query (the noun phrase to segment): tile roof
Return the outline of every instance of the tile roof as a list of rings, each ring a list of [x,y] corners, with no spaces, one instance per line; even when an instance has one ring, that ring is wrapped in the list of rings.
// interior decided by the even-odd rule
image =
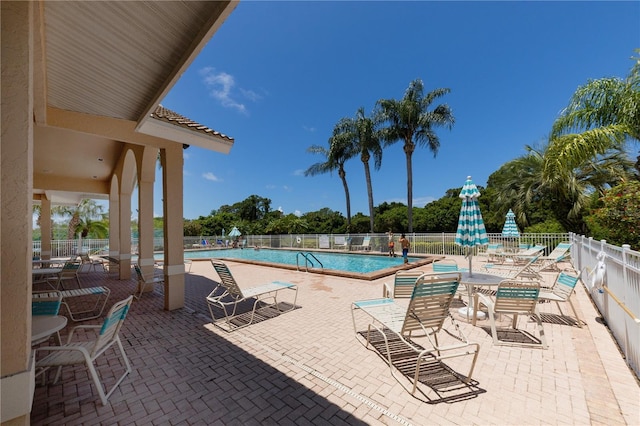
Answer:
[[[195,132],[213,136],[233,142],[234,138],[221,133],[181,115],[160,105],[159,104],[155,111],[151,115],[152,118],[168,123],[172,124],[178,127],[190,130]]]

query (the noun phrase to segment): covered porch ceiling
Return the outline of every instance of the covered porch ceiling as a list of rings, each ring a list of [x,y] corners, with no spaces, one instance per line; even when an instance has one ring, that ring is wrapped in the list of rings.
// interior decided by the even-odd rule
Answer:
[[[34,5],[36,31],[34,67],[34,137],[33,190],[36,203],[44,193],[53,205],[77,204],[82,198],[107,199],[114,170],[127,144],[148,145],[163,148],[171,144],[194,145],[228,154],[234,142],[232,138],[160,106],[162,100],[236,6],[236,1],[116,1],[82,2],[38,1]]]

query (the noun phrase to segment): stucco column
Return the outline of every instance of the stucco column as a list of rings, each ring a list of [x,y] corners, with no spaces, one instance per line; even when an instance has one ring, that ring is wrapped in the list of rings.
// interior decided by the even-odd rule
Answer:
[[[121,189],[119,195],[119,240],[120,244],[119,257],[119,277],[123,280],[127,280],[131,278],[131,192],[124,191],[121,185]]]
[[[41,200],[40,220],[41,238],[41,251],[40,255],[42,259],[50,259],[52,255],[51,240],[52,235],[51,212],[51,201],[44,195],[42,195]]]
[[[109,200],[109,256],[116,259],[119,259],[120,247],[120,235],[119,231],[120,227],[120,212],[119,189],[118,177],[113,175],[112,179]],[[110,275],[114,270],[119,274],[119,268],[111,262],[109,264],[109,271]]]
[[[169,310],[184,308],[185,295],[184,258],[183,235],[183,152],[181,145],[176,144],[170,148],[161,150],[161,156],[163,176],[164,250],[164,264],[165,296],[164,309]]]
[[[142,153],[142,158],[138,159],[137,163],[139,164],[138,171],[138,228],[139,232],[138,245],[138,263],[145,275],[149,275],[153,273],[154,263],[154,236],[153,221],[154,189],[155,173],[158,150],[152,147],[145,147]],[[153,286],[147,286],[147,292],[153,291]]]
[[[1,323],[0,344],[1,348],[0,371],[1,400],[0,421],[10,424],[29,424],[29,414],[33,398],[34,384],[31,344],[32,238],[33,170],[33,69],[32,2],[3,2],[1,4],[1,81],[0,198],[0,246],[2,255],[0,262],[0,317]]]

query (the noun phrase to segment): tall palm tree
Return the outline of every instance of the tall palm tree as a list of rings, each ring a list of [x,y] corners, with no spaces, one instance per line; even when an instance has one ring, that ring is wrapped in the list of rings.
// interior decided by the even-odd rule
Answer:
[[[415,79],[410,84],[401,100],[389,99],[382,99],[377,102],[378,111],[383,122],[388,123],[388,127],[382,129],[382,138],[387,146],[400,140],[404,142],[403,149],[406,157],[407,179],[408,227],[408,232],[413,232],[412,208],[413,200],[412,156],[416,146],[427,146],[433,153],[435,158],[441,142],[434,130],[439,127],[445,127],[451,129],[455,121],[450,107],[445,104],[440,104],[431,109],[432,103],[437,99],[449,93],[451,89],[445,88],[436,89],[424,95],[424,85],[421,79]]]
[[[341,123],[344,127],[343,131],[348,135],[347,137],[351,140],[353,153],[358,152],[364,167],[369,207],[370,227],[370,232],[374,233],[374,202],[369,162],[372,156],[374,160],[374,169],[379,170],[381,166],[382,156],[382,150],[380,138],[380,133],[377,127],[378,123],[375,116],[372,118],[365,115],[364,107],[360,107],[353,119],[343,119]]]
[[[344,168],[344,164],[355,155],[352,148],[348,133],[344,131],[345,125],[344,120],[341,120],[334,128],[332,136],[329,139],[329,149],[321,146],[314,145],[308,148],[307,152],[324,155],[327,159],[323,162],[315,163],[304,172],[304,176],[313,176],[338,170],[338,174],[343,184],[346,200],[347,222],[347,233],[351,228],[351,214],[349,190],[346,178],[346,172]]]
[[[613,77],[587,81],[585,85],[578,87],[567,106],[553,125],[551,136],[552,140],[548,152],[548,160],[545,165],[545,179],[563,178],[566,171],[587,160],[606,153],[610,149],[621,150],[625,141],[629,139],[640,141],[640,58],[635,57],[633,67],[625,80]],[[582,130],[581,134],[569,132]],[[636,53],[640,53],[640,49],[636,49]]]

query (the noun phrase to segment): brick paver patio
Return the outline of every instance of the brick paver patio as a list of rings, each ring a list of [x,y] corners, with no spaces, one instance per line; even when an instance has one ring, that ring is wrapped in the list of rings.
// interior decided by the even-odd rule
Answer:
[[[135,301],[120,335],[134,370],[111,396],[107,405],[103,407],[84,367],[64,367],[61,382],[36,388],[31,417],[32,425],[56,424],[153,425],[169,424],[204,425],[347,424],[351,425],[522,424],[640,424],[640,388],[634,374],[629,370],[581,284],[574,296],[578,310],[586,324],[581,328],[565,324],[552,303],[541,304],[549,350],[525,347],[493,346],[487,319],[475,327],[458,318],[469,339],[482,344],[472,383],[454,390],[422,384],[416,398],[407,391],[409,381],[393,379],[386,363],[378,354],[356,341],[349,307],[353,300],[381,297],[383,283],[393,277],[366,281],[230,262],[226,262],[241,286],[251,287],[271,279],[292,282],[299,286],[297,309],[229,333],[213,326],[204,298],[213,288],[217,275],[208,261],[194,261],[186,280],[186,308],[172,312],[162,311],[163,297],[160,287]],[[107,285],[112,291],[109,305],[133,293],[136,281],[121,281],[101,271],[81,274],[82,286]],[[122,369],[111,353],[98,364],[107,386]],[[457,371],[464,372],[464,359],[444,362]],[[534,323],[521,319],[519,324],[536,336]],[[85,323],[99,324],[97,319]]]

